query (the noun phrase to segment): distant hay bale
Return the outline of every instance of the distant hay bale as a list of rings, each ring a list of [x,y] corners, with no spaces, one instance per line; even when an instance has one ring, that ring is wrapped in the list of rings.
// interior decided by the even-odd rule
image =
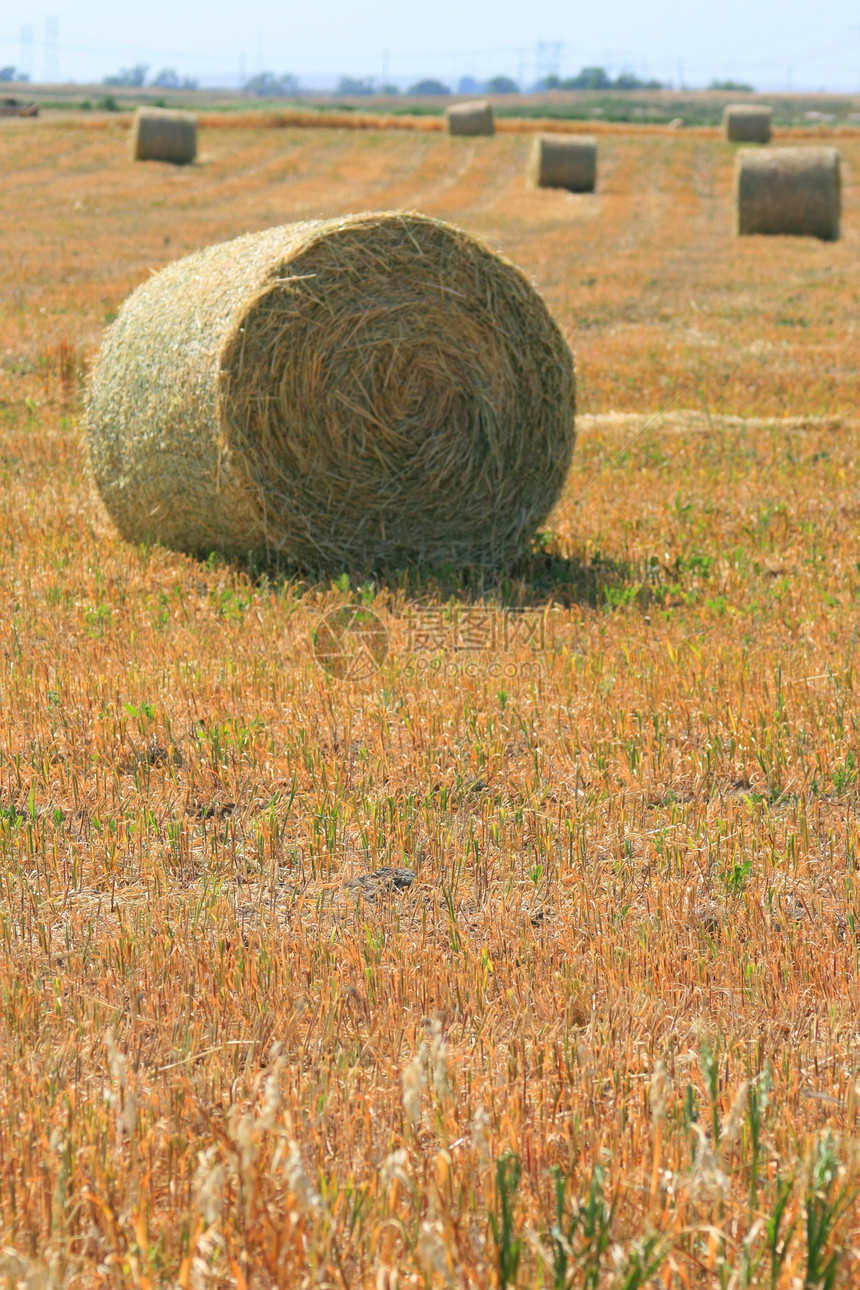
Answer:
[[[451,106],[446,111],[449,133],[453,135],[470,136],[493,136],[495,131],[492,107],[486,100],[476,100]]]
[[[766,144],[770,141],[772,128],[772,108],[762,105],[731,104],[724,107],[723,120],[726,137],[729,141]]]
[[[532,145],[529,164],[530,181],[537,187],[549,187],[566,189],[573,192],[593,192],[596,184],[597,142],[595,136],[544,134],[536,137]]]
[[[474,238],[445,223],[416,214],[381,213],[275,228],[202,250],[145,281],[124,304],[95,362],[86,415],[95,483],[121,534],[132,542],[156,541],[192,553],[258,554],[311,568],[349,569],[443,563],[505,565],[523,550],[549,513],[565,480],[574,444],[575,382],[572,355],[543,301],[521,272]]]
[[[840,156],[836,148],[811,146],[739,150],[736,161],[735,198],[738,234],[784,234],[817,237],[830,242],[839,238],[841,194]]]
[[[189,164],[195,160],[197,148],[197,125],[195,113],[150,107],[142,107],[137,110],[132,127],[131,146],[132,157],[136,160],[156,160],[181,164]]]

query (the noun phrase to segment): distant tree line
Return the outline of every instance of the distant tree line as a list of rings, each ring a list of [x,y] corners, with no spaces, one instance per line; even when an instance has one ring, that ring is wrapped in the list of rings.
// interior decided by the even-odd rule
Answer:
[[[372,78],[355,78],[347,76],[341,76],[336,87],[336,93],[345,96],[364,96],[373,95],[382,91],[377,89],[376,81]]]
[[[565,78],[551,75],[540,80],[533,88],[539,92],[552,89],[597,91],[612,90],[619,91],[652,90],[668,88],[658,79],[644,79],[629,71],[623,71],[613,79],[603,67],[585,67],[576,76]],[[520,93],[522,88],[516,80],[506,75],[496,75],[482,82],[469,75],[459,78],[457,93],[462,94],[486,93],[500,95]],[[392,85],[379,86],[373,77],[358,79],[344,76],[340,78],[336,93],[346,96],[354,96],[398,93],[397,87]],[[436,79],[427,78],[410,85],[406,92],[412,96],[445,96],[452,93],[451,86]],[[743,88],[726,82],[710,88]]]
[[[602,67],[585,67],[575,76],[563,79],[552,75],[541,80],[533,88],[537,91],[557,89],[598,91],[609,90],[621,91],[656,90],[670,87],[657,79],[644,79],[629,71],[623,71],[613,79]],[[242,87],[246,93],[261,97],[289,97],[299,93],[300,86],[296,77],[290,74],[279,75],[266,71],[253,76]],[[346,97],[358,97],[376,95],[397,95],[400,91],[395,84],[378,82],[374,77],[353,77],[344,75],[337,81],[336,94]],[[469,75],[461,77],[457,85],[457,94],[487,93],[497,95],[521,93],[521,85],[508,75],[496,75],[483,82]],[[409,86],[406,93],[415,97],[437,97],[451,95],[451,86],[435,78],[424,78]],[[712,82],[708,89],[752,92],[752,86],[726,80]],[[175,74],[168,69],[150,83],[165,88],[193,88],[189,81],[178,85],[169,84],[160,78]],[[124,75],[145,73],[147,69],[141,66]],[[110,81],[106,83],[143,84],[141,80],[131,82]]]
[[[471,77],[461,77],[458,86],[458,93],[476,93],[480,92],[497,94],[520,93],[520,87],[516,81],[507,76],[499,75],[480,83]],[[366,78],[358,79],[344,76],[339,79],[336,92],[340,95],[349,96],[372,95],[376,94],[395,95],[400,92],[397,86],[390,84],[378,85],[374,78]],[[425,78],[409,86],[406,92],[409,96],[425,97],[450,95],[452,91],[450,86],[436,79]]]
[[[147,83],[147,74],[150,67],[146,64],[137,64],[130,68],[123,68],[117,74],[104,78],[103,85],[112,88],[142,88],[146,85],[156,88],[172,90],[193,90],[198,88],[198,80],[188,77],[181,78],[174,68],[164,68]]]
[[[198,88],[198,80],[188,77],[181,77],[174,68],[165,68],[148,80],[149,65],[141,63],[128,68],[123,68],[116,74],[104,79],[103,84],[110,88],[138,88],[149,87],[167,90],[193,90]],[[262,71],[245,81],[241,87],[245,93],[258,97],[280,98],[295,95],[300,89],[297,77],[287,73],[279,74],[269,71]]]
[[[286,73],[281,75],[266,71],[258,74],[246,81],[242,88],[245,92],[258,97],[288,97],[297,93],[299,89],[298,79],[294,76]]]
[[[555,75],[547,76],[537,88],[549,90],[557,89],[567,90],[609,91],[656,90],[666,88],[663,82],[655,78],[644,79],[629,71],[623,71],[613,79],[604,67],[583,67],[577,75],[567,78],[560,78]]]
[[[553,90],[615,91],[657,90],[669,87],[659,80],[642,78],[629,71],[623,71],[613,79],[603,67],[583,67],[575,76],[563,78],[553,74],[543,78],[532,88],[539,92]],[[146,86],[168,90],[192,90],[198,87],[197,79],[180,76],[174,68],[165,68],[147,81],[148,65],[140,63],[104,79],[104,85],[111,88],[142,88]],[[243,92],[257,97],[280,98],[295,96],[300,90],[299,80],[292,74],[263,71],[248,79],[242,86]],[[495,95],[515,94],[521,92],[520,84],[508,75],[496,75],[483,82],[469,75],[461,77],[456,88],[459,94],[489,93]],[[400,91],[395,84],[381,84],[373,77],[358,78],[342,75],[337,85],[336,94],[344,96],[397,95]],[[409,86],[407,94],[418,97],[447,96],[453,92],[449,85],[433,78],[424,78]],[[752,92],[752,85],[732,80],[713,80],[707,88],[714,91]],[[29,78],[12,67],[0,68],[0,81],[25,80]]]
[[[0,82],[8,83],[9,82],[28,82],[30,78],[29,74],[22,72],[18,72],[15,66],[0,66]]]
[[[754,92],[754,87],[750,84],[729,79],[723,80],[712,80],[707,88],[712,91],[747,92],[749,93]]]

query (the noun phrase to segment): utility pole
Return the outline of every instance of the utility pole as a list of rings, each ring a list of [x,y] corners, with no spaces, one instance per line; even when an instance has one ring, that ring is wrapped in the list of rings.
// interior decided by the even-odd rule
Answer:
[[[383,90],[389,81],[389,52],[386,48],[383,52],[382,61],[382,82]]]

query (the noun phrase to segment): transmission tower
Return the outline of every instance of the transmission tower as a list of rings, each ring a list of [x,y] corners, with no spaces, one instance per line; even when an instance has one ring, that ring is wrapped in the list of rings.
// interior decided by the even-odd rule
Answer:
[[[46,19],[44,54],[43,79],[46,83],[57,83],[59,79],[58,32],[58,21],[56,17],[50,17]]]
[[[551,42],[542,41],[537,44],[537,79],[539,83],[551,76],[559,76],[563,42],[559,41]]]
[[[34,38],[32,25],[23,25],[20,30],[20,72],[31,78],[35,77],[34,52]]]

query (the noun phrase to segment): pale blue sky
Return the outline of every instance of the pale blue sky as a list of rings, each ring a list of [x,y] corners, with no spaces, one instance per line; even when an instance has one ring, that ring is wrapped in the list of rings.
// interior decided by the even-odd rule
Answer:
[[[533,81],[538,70],[538,42],[561,42],[561,72],[568,75],[586,64],[597,64],[701,86],[714,77],[744,79],[763,89],[860,90],[860,4],[842,0],[718,0],[705,5],[664,0],[572,3],[561,0],[464,0],[285,0],[253,0],[217,7],[208,0],[147,0],[139,5],[117,4],[115,0],[4,0],[0,15],[0,64],[22,65],[38,80],[57,72],[62,79],[96,80],[136,61],[149,63],[153,72],[168,64],[207,83],[236,84],[242,66],[249,76],[260,69],[294,73],[307,85],[319,85],[341,73],[381,78],[386,62],[390,78],[402,84],[428,74],[449,82],[468,72],[480,78],[499,72]],[[56,30],[56,47],[47,39]]]

